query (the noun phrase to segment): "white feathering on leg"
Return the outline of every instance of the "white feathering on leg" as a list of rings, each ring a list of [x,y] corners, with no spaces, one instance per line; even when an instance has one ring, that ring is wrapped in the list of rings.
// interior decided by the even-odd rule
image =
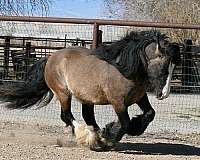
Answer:
[[[75,134],[78,145],[79,144],[88,146],[95,145],[93,144],[97,143],[98,137],[96,132],[95,132],[93,127],[92,126],[88,126],[83,124],[79,124],[78,122],[74,121],[72,122],[75,128],[74,129]]]

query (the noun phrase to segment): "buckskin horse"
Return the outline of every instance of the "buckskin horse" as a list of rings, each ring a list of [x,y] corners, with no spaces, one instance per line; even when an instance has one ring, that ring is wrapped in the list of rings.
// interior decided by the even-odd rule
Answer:
[[[168,97],[170,90],[170,83],[174,67],[180,60],[180,49],[178,44],[169,41],[167,36],[157,31],[151,31],[131,32],[121,39],[109,45],[103,45],[94,50],[78,47],[71,47],[63,49],[51,54],[47,57],[41,59],[34,64],[29,70],[23,82],[8,85],[4,84],[0,86],[0,100],[4,102],[10,102],[5,104],[7,108],[18,109],[25,109],[39,103],[43,106],[48,105],[55,94],[59,101],[61,106],[61,118],[66,124],[66,126],[71,126],[79,143],[89,146],[92,150],[100,151],[112,148],[116,142],[120,141],[124,134],[127,134],[135,136],[143,133],[149,124],[154,118],[155,112],[150,103],[147,96],[147,90],[154,90],[158,99],[163,99]],[[118,122],[112,122],[107,124],[105,128],[101,130],[95,120],[94,111],[94,105],[106,105],[111,103],[118,118]],[[80,124],[76,121],[71,111],[71,103],[72,95],[82,103],[82,115],[87,125]],[[130,119],[128,112],[128,107],[135,103],[138,105],[143,112],[143,114]]]

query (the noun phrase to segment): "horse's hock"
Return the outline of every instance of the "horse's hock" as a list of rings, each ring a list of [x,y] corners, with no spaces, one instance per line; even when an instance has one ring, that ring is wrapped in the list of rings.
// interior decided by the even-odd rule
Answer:
[[[163,23],[143,23],[120,21],[97,21],[93,20],[87,21],[70,20],[66,19],[62,21],[59,19],[30,19],[17,17],[8,19],[0,17],[2,28],[0,32],[0,73],[1,83],[17,83],[23,80],[24,74],[32,64],[40,58],[44,57],[57,50],[71,46],[77,45],[89,48],[94,48],[100,45],[100,43],[106,44],[110,44],[111,41],[115,41],[122,37],[127,31],[136,30],[142,30],[144,26],[153,29],[157,28],[165,33],[174,33],[174,35],[182,35],[178,33],[195,32],[199,34],[200,25],[184,25],[172,24],[168,25]],[[200,125],[200,111],[199,107],[200,101],[200,44],[198,44],[198,39],[192,39],[192,37],[172,37],[178,41],[181,47],[181,63],[176,68],[173,74],[171,93],[169,97],[162,101],[157,100],[153,94],[148,93],[149,98],[152,105],[156,112],[156,116],[154,120],[147,129],[144,136],[159,137],[174,139],[181,139],[183,143],[199,143]],[[2,122],[1,133],[5,129],[10,131],[15,130],[16,125],[31,124],[29,125],[44,126],[45,132],[50,133],[53,131],[62,133],[61,128],[65,125],[60,120],[60,110],[58,101],[55,98],[47,107],[36,109],[29,109],[24,111],[8,110],[2,107],[0,109],[0,121]],[[98,124],[102,127],[109,122],[115,120],[116,117],[111,107],[103,107],[95,106],[95,113]],[[72,104],[73,112],[76,118],[80,121],[81,106],[77,100],[73,99]],[[129,107],[129,113],[131,117],[141,113],[137,105],[133,105],[133,107]],[[12,27],[15,27],[15,31],[13,31]]]

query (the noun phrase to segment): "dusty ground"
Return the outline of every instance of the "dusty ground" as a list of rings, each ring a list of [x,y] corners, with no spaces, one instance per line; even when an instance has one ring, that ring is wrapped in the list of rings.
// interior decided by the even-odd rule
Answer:
[[[102,152],[98,153],[77,145],[73,137],[69,134],[64,133],[63,130],[64,123],[60,119],[60,106],[56,100],[46,107],[37,110],[33,109],[21,110],[8,110],[3,107],[3,105],[0,105],[0,160],[27,160],[31,159],[36,160],[77,160],[75,159],[88,160],[106,159],[115,160],[124,160],[128,159],[149,160],[200,160],[200,112],[199,108],[200,100],[200,95],[188,95],[172,94],[168,99],[161,101],[156,100],[154,96],[149,96],[153,107],[156,111],[156,116],[154,120],[147,129],[145,134],[139,137],[124,137],[122,141],[118,144],[114,150],[107,152]],[[95,107],[96,118],[101,127],[115,119],[116,117],[111,107]],[[73,100],[72,107],[74,115],[78,121],[81,121],[81,115],[80,104]],[[133,106],[129,112],[131,117],[139,113],[137,106]]]
[[[0,124],[0,160],[27,160],[32,159],[37,160],[75,160],[77,159],[86,160],[109,159],[118,160],[134,159],[143,160],[200,160],[200,135],[171,135],[167,133],[165,134],[145,134],[140,137],[131,138],[127,136],[118,144],[114,150],[107,152],[97,152],[91,151],[85,147],[77,146],[72,136],[63,132],[63,127],[54,126],[35,125],[21,124],[6,122]]]

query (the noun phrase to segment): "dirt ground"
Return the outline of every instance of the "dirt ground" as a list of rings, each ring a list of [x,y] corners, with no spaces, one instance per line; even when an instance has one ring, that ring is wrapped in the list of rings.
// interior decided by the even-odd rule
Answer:
[[[147,133],[139,137],[131,137],[125,136],[121,142],[111,151],[105,152],[95,152],[88,149],[82,146],[78,146],[75,141],[73,136],[70,134],[64,133],[63,127],[54,126],[36,125],[32,125],[15,123],[5,122],[0,122],[0,160],[27,160],[31,159],[36,160],[95,160],[103,159],[118,160],[185,160],[200,160],[200,135],[171,135],[167,133],[165,134],[149,134]]]
[[[131,137],[125,136],[120,142],[112,151],[104,152],[97,152],[91,151],[87,148],[77,145],[73,136],[64,132],[64,124],[60,119],[60,107],[56,100],[46,107],[39,109],[28,109],[23,111],[19,110],[8,110],[3,107],[0,107],[0,160],[75,160],[79,159],[84,160],[98,160],[102,159],[119,160],[196,160],[200,159],[200,112],[199,108],[200,100],[200,95],[185,95],[173,94],[168,99],[161,101],[156,100],[153,96],[149,96],[152,104],[156,112],[156,116],[154,120],[147,129],[144,135],[137,137]],[[95,110],[97,122],[102,127],[115,119],[115,115],[113,112],[112,107],[96,107]],[[73,107],[72,107],[74,115],[78,121],[81,121],[81,115],[80,104],[73,100]],[[129,112],[131,117],[138,114],[137,106],[133,106]]]

